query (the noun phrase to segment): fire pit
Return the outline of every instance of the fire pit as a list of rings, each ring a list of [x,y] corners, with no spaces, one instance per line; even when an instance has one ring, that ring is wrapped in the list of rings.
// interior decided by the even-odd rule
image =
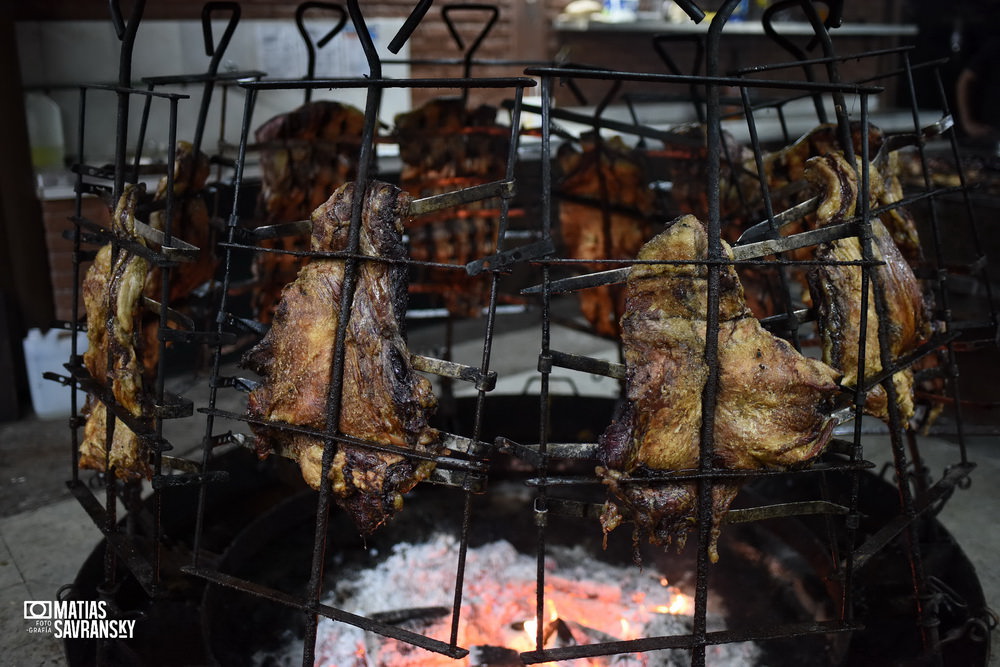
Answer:
[[[520,483],[506,482],[492,486],[489,495],[476,497],[476,517],[466,567],[460,644],[472,647],[469,657],[459,661],[332,621],[321,622],[317,643],[317,664],[342,665],[521,665],[520,652],[534,650],[535,567],[532,524],[524,518],[532,496]],[[589,521],[568,522],[550,536],[547,576],[549,622],[547,647],[689,632],[693,567],[692,558],[670,554],[655,546],[643,550],[644,566],[633,564],[631,545],[619,540],[602,549],[600,529]],[[436,520],[449,501],[448,493],[422,487],[408,502],[406,514],[362,544],[344,516],[330,527],[326,602],[343,609],[393,623],[447,642],[455,580],[457,524]],[[713,630],[750,625],[764,612],[776,622],[823,620],[830,617],[828,585],[801,552],[757,527],[733,530],[719,546],[723,556],[712,576],[714,589],[725,592],[711,601],[710,619]],[[284,607],[265,600],[248,600],[237,591],[211,585],[206,591],[203,607],[209,649],[222,665],[293,664],[301,654],[301,620]],[[222,570],[293,594],[307,584],[308,571],[295,556],[311,538],[313,497],[308,493],[292,498],[255,522],[235,541],[220,566]],[[774,643],[718,645],[710,652],[716,665],[758,665],[842,664],[846,642],[844,636],[812,636]],[[687,651],[661,651],[615,658],[618,664],[649,665],[687,664]],[[247,611],[233,624],[230,612],[237,604]],[[611,664],[604,658],[577,664]]]

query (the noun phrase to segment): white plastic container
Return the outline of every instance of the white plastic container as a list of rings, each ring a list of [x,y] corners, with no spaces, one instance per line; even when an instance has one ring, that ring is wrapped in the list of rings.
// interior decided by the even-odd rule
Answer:
[[[71,401],[70,388],[43,377],[43,372],[50,371],[66,377],[68,373],[63,364],[69,361],[72,347],[72,333],[64,330],[51,329],[44,334],[38,329],[31,329],[23,342],[23,346],[31,398],[35,413],[41,418],[53,418],[70,415]],[[87,347],[86,333],[77,333],[77,353],[82,355]],[[86,393],[77,389],[78,409],[82,408]]]
[[[64,135],[60,108],[55,101],[46,95],[36,92],[27,92],[25,96],[25,109],[33,167],[39,172],[63,169],[63,165],[65,150]]]

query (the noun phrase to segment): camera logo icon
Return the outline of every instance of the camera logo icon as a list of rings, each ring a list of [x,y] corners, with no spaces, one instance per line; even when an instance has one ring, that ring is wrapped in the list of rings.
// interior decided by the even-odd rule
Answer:
[[[50,620],[52,617],[52,601],[24,601],[24,620]]]

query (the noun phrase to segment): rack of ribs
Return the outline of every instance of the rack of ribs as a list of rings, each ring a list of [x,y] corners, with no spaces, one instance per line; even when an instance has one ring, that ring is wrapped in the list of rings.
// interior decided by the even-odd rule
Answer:
[[[511,129],[496,123],[496,109],[486,104],[469,110],[461,97],[434,98],[418,109],[396,116],[394,132],[403,162],[401,185],[412,197],[421,198],[504,179]],[[412,260],[461,266],[496,252],[500,202],[493,198],[407,221],[410,251]],[[452,269],[422,266],[416,266],[411,277],[410,292],[433,294],[453,316],[478,317],[489,297],[489,282]]]
[[[626,520],[634,522],[633,540],[636,544],[644,537],[654,544],[683,546],[696,521],[697,481],[642,480],[667,471],[687,471],[698,468],[703,391],[709,371],[705,356],[707,297],[707,264],[633,264],[626,283],[626,307],[621,326],[626,366],[626,394],[623,409],[601,437],[597,474],[610,491],[600,519],[605,535]],[[823,451],[832,433],[833,421],[829,418],[837,394],[839,373],[824,363],[802,356],[789,343],[766,332],[746,306],[742,287],[731,264],[722,268],[718,341],[719,390],[714,418],[714,467],[730,470],[783,469],[806,465]],[[641,248],[638,260],[704,261],[707,257],[708,239],[702,223],[693,216],[683,216]],[[717,544],[722,518],[738,491],[741,482],[728,478],[713,483],[710,555],[713,562],[718,559]],[[730,247],[723,241],[724,252],[732,258]]]
[[[641,154],[631,149],[617,136],[606,140],[591,136],[583,136],[581,151],[568,144],[561,145],[557,157],[562,176],[558,187],[560,232],[569,257],[580,260],[631,259],[651,234],[651,226],[648,220],[653,208],[653,200]],[[579,292],[580,311],[597,334],[616,338],[619,333],[619,321],[624,309],[624,290],[618,286],[602,286]],[[604,265],[586,265],[592,270],[607,269]]]
[[[821,262],[808,272],[809,292],[816,308],[823,360],[844,373],[843,385],[854,388],[858,381],[862,267],[856,264],[834,264],[826,262],[859,261],[863,258],[861,244],[857,237],[847,237],[822,244],[815,249],[815,258]],[[912,270],[880,219],[874,217],[871,221],[874,259],[884,264],[873,269],[879,273],[889,321],[889,350],[894,361],[928,341],[932,333],[928,306]],[[839,153],[808,159],[804,169],[805,176],[820,193],[820,205],[816,215],[820,227],[846,221],[855,215],[858,196],[858,173]],[[878,337],[879,320],[876,312],[873,280],[869,285],[864,371],[866,379],[873,377],[883,370]],[[902,421],[907,422],[913,415],[913,373],[908,367],[893,374]],[[864,409],[870,414],[884,419],[888,417],[887,395],[879,384],[868,392]]]
[[[120,247],[115,256],[110,242],[99,250],[82,283],[82,291],[87,323],[88,348],[83,357],[84,365],[95,381],[109,388],[115,401],[137,419],[143,417],[143,403],[150,378],[144,378],[144,368],[155,368],[158,348],[143,347],[140,335],[141,295],[149,270],[148,261]],[[134,479],[151,476],[146,447],[140,437],[117,418],[110,453],[106,449],[107,408],[99,399],[89,394],[83,412],[86,417],[83,438],[79,448],[79,468],[105,471],[106,461],[120,479]],[[112,217],[112,232],[118,238],[146,245],[135,229],[135,208],[144,186],[126,185]]]
[[[431,455],[440,451],[439,434],[427,424],[437,404],[428,380],[414,372],[404,338],[403,326],[406,306],[406,265],[392,261],[406,259],[401,233],[411,197],[394,186],[374,181],[366,191],[361,224],[360,252],[372,259],[361,260],[344,341],[345,351],[338,431],[345,436]],[[315,489],[320,487],[324,438],[281,428],[283,424],[326,430],[327,404],[345,272],[344,259],[320,256],[303,267],[296,280],[283,289],[272,326],[260,343],[244,355],[242,364],[262,375],[263,383],[250,394],[247,409],[262,457],[274,451],[298,460],[304,480]],[[401,454],[338,442],[329,475],[336,500],[352,517],[361,533],[370,533],[402,507],[402,495],[431,473],[434,462],[414,459]],[[355,183],[342,185],[312,216],[311,249],[321,252],[346,251]]]
[[[258,208],[260,217],[268,224],[307,220],[312,212],[326,201],[332,191],[354,177],[357,169],[356,157],[364,122],[364,114],[354,107],[331,101],[314,101],[306,104],[290,112],[273,117],[256,130],[255,138],[260,147],[262,182]],[[257,253],[253,267],[255,283],[254,306],[258,319],[265,323],[271,321],[275,305],[284,286],[293,280],[305,261],[299,256],[280,253]],[[262,242],[261,246],[288,250],[308,250],[309,242],[305,237],[284,237]]]

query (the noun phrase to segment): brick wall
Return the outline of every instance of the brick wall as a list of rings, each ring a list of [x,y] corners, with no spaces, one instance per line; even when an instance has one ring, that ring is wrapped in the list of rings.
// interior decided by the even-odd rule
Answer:
[[[57,320],[70,320],[72,316],[73,283],[72,241],[63,237],[63,232],[72,232],[74,225],[69,219],[75,213],[75,202],[71,200],[51,200],[42,203],[42,213],[55,302],[55,316]],[[96,198],[85,198],[83,209],[83,216],[105,226],[110,226],[110,213],[106,205]],[[81,269],[80,281],[89,264],[84,264]],[[84,315],[82,301],[79,306],[79,315]],[[85,249],[94,249],[93,245]]]

